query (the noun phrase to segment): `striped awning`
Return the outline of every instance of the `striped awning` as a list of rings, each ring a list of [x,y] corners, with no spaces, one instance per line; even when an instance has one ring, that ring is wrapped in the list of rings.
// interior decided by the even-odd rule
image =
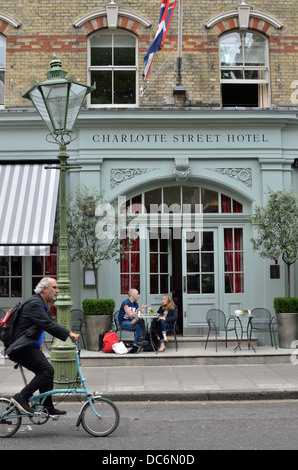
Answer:
[[[46,255],[50,253],[50,246],[53,242],[53,238],[55,218],[59,185],[59,170],[53,169],[45,169],[45,166],[52,166],[43,162],[42,164],[6,164],[0,165],[0,256],[23,256]]]

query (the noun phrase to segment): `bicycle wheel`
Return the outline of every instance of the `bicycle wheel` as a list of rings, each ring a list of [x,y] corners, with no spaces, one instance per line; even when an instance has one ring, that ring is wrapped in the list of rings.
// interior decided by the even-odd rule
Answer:
[[[4,398],[0,398],[0,438],[10,437],[17,432],[20,427],[22,421],[21,417],[16,416],[19,412],[17,408],[13,407],[12,411],[3,418],[3,414],[11,407],[13,406],[9,400]]]
[[[90,434],[94,436],[99,437],[106,436],[113,432],[117,427],[119,423],[120,417],[119,412],[117,408],[113,402],[108,399],[97,396],[98,397],[92,397],[92,403],[95,410],[99,417],[95,414],[88,400],[83,407],[81,413],[81,417],[83,428]]]

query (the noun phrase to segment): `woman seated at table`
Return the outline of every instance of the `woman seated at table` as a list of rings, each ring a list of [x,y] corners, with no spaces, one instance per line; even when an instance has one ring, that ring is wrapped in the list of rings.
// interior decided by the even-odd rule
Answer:
[[[165,294],[162,299],[162,304],[158,310],[159,317],[157,321],[157,329],[160,339],[160,346],[157,352],[161,352],[165,350],[165,343],[168,342],[166,334],[167,330],[173,330],[174,323],[178,318],[178,309],[173,300],[172,296],[169,294]]]

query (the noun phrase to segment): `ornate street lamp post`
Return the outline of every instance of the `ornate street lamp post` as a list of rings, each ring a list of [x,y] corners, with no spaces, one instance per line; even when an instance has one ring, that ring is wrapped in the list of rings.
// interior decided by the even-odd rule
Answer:
[[[62,63],[55,56],[50,64],[51,70],[46,74],[47,80],[39,84],[35,84],[22,97],[31,100],[50,132],[46,137],[48,141],[59,145],[60,151],[58,155],[60,165],[52,168],[60,171],[60,232],[58,246],[59,250],[58,269],[58,278],[59,294],[56,302],[58,323],[71,330],[70,312],[72,304],[70,292],[70,287],[67,234],[66,215],[67,210],[66,189],[66,171],[74,167],[67,164],[68,156],[66,148],[69,143],[78,137],[73,129],[83,102],[87,94],[95,88],[78,83],[71,76],[70,81],[64,77],[68,74],[62,68]],[[74,347],[70,339],[65,342],[55,339],[51,349],[51,361],[55,370],[54,382],[56,388],[66,388],[77,381]]]

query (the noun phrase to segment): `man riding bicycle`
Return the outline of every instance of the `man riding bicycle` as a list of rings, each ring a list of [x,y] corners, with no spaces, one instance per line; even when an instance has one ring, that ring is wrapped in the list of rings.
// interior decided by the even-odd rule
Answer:
[[[53,390],[54,369],[40,349],[43,339],[45,331],[57,338],[64,341],[69,337],[74,341],[78,341],[80,335],[72,332],[55,322],[51,317],[49,309],[57,299],[58,291],[57,281],[53,278],[43,278],[38,284],[35,289],[35,294],[26,302],[21,311],[14,330],[14,342],[6,349],[6,353],[11,360],[23,366],[34,373],[35,377],[17,394],[10,399],[22,412],[33,414],[34,412],[27,402],[37,389],[41,393]],[[58,415],[65,414],[67,412],[54,408],[51,396],[45,399],[45,405],[51,415]]]

